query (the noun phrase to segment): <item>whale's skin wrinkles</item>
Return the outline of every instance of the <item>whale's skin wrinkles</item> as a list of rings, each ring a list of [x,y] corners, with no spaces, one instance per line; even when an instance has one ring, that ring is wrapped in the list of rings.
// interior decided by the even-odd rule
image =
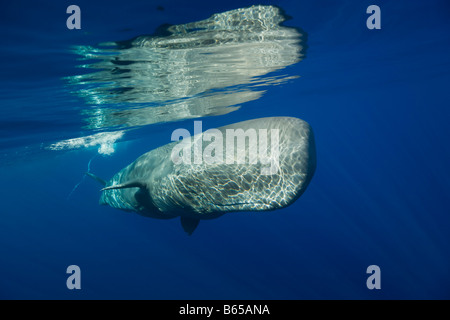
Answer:
[[[203,161],[199,164],[195,164],[193,151],[191,164],[183,162],[176,164],[172,159],[172,150],[181,141],[176,141],[147,152],[116,174],[106,183],[106,187],[112,187],[132,181],[138,181],[139,186],[105,190],[101,194],[100,203],[122,210],[134,211],[144,216],[162,219],[170,219],[178,216],[196,220],[216,218],[228,212],[247,211],[266,211],[278,209],[288,206],[298,199],[305,190],[311,180],[316,168],[316,155],[314,137],[310,125],[301,119],[289,117],[271,117],[245,121],[217,128],[223,135],[223,150],[224,158],[230,156],[226,152],[226,139],[227,129],[255,129],[259,139],[261,129],[266,129],[268,133],[266,154],[270,156],[274,154],[270,135],[271,129],[278,129],[279,137],[279,147],[278,170],[273,174],[263,174],[261,169],[270,165],[249,161],[249,153],[261,151],[246,141],[245,150],[237,149],[234,158],[240,152],[246,152],[245,163],[207,163]],[[212,142],[203,140],[203,132],[187,139],[194,149],[195,141],[201,140],[202,152]]]

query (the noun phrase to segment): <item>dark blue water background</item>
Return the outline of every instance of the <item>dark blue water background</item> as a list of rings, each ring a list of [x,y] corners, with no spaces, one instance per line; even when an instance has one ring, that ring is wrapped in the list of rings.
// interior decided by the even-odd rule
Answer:
[[[141,154],[170,141],[172,131],[180,127],[193,130],[193,120],[151,125],[132,131],[115,144],[115,153],[110,156],[96,155],[98,147],[63,151],[48,150],[44,147],[61,140],[96,133],[85,129],[81,110],[88,108],[84,100],[74,94],[62,77],[80,74],[78,57],[69,49],[75,45],[94,45],[105,41],[124,40],[153,32],[163,23],[178,24],[205,19],[215,13],[256,4],[249,1],[78,1],[74,3],[67,1],[3,1],[0,12],[1,60],[0,112],[0,298],[7,299],[117,299],[381,299],[450,298],[450,131],[449,90],[450,68],[450,7],[447,1],[263,1],[258,3],[278,5],[292,18],[284,25],[302,28],[308,34],[306,58],[284,71],[302,76],[279,86],[271,86],[262,98],[243,104],[240,110],[222,116],[202,118],[204,129],[264,116],[294,116],[308,121],[314,129],[317,147],[318,168],[312,182],[302,197],[289,208],[267,213],[233,213],[214,220],[202,221],[191,238],[182,231],[179,220],[156,220],[98,205],[99,184],[83,177],[91,158],[91,171],[107,179]],[[81,267],[83,289],[70,291],[66,287],[66,267],[73,263]],[[82,30],[67,30],[65,9],[71,4],[78,4],[82,11]],[[382,13],[382,30],[368,30],[366,8],[372,4],[380,5]],[[366,268],[374,263],[381,268],[381,290],[368,290]],[[69,195],[80,179],[81,184]]]

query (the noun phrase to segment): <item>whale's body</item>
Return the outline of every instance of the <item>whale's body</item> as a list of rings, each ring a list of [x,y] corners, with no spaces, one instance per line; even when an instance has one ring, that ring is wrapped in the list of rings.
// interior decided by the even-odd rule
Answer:
[[[273,117],[245,121],[218,128],[215,133],[223,136],[223,141],[218,140],[223,147],[224,161],[213,163],[209,161],[195,159],[195,147],[204,154],[208,149],[211,155],[219,155],[220,147],[213,138],[205,139],[205,132],[183,140],[167,144],[142,155],[135,161],[117,173],[106,183],[99,203],[123,210],[134,211],[144,216],[162,219],[180,217],[185,232],[192,233],[198,224],[199,220],[216,218],[228,212],[245,211],[267,211],[285,207],[293,203],[304,192],[314,173],[316,165],[315,147],[313,134],[310,125],[301,119],[286,117]],[[248,133],[244,144],[235,143],[235,153],[228,152],[226,143],[232,141],[225,138],[232,132],[238,133],[237,129],[242,129],[241,133]],[[251,132],[256,133],[256,143],[251,143]],[[264,154],[265,158],[259,157],[255,164],[255,153]],[[181,146],[192,148],[174,153],[175,148],[180,151]],[[267,132],[267,140],[262,140],[263,132]],[[190,157],[185,154],[186,150],[193,150]],[[212,141],[216,142],[214,152]],[[278,139],[274,136],[269,133],[277,134]],[[241,162],[237,164],[239,155]],[[179,161],[183,158],[189,161]]]

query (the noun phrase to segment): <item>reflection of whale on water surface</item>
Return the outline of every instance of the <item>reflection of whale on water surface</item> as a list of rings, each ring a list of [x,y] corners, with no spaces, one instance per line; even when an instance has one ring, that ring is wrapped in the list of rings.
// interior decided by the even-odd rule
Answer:
[[[82,111],[88,123],[86,129],[115,128],[126,128],[156,123],[225,114],[238,109],[240,104],[260,98],[268,86],[282,83],[295,76],[273,72],[280,70],[301,60],[304,54],[304,35],[294,28],[281,25],[286,19],[279,8],[271,6],[254,6],[216,14],[205,20],[180,25],[166,26],[160,36],[139,36],[127,41],[105,43],[98,47],[85,46],[75,48],[75,52],[90,62],[81,66],[93,70],[92,72],[67,78],[70,83],[78,85],[77,93],[93,106]]]
[[[105,185],[100,202],[115,208],[136,212],[144,216],[162,219],[180,217],[184,230],[191,234],[198,225],[199,220],[216,218],[228,212],[245,211],[267,211],[282,208],[291,204],[304,192],[314,173],[316,164],[314,139],[310,126],[301,119],[287,117],[275,117],[250,120],[218,128],[215,132],[224,136],[223,145],[215,145],[215,152],[222,149],[227,161],[210,162],[204,161],[196,162],[192,153],[188,161],[174,161],[173,152],[179,144],[195,147],[200,142],[203,155],[213,142],[208,143],[205,137],[209,130],[181,141],[168,144],[146,153],[116,174],[107,182],[89,174]],[[228,135],[241,129],[248,137],[243,138],[244,144],[235,144],[235,148],[229,155],[226,143]],[[262,134],[268,131],[277,133],[277,139],[272,135],[262,144]],[[274,164],[276,169],[265,173],[268,164]],[[251,161],[250,157],[259,154],[259,161]],[[257,143],[250,143],[252,131]],[[245,161],[235,161],[241,156]],[[262,162],[262,154],[266,158]]]

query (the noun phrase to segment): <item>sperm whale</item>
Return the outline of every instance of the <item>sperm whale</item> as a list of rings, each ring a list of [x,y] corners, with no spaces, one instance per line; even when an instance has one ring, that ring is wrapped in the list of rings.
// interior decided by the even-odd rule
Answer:
[[[316,167],[316,155],[314,137],[310,125],[301,119],[289,117],[270,117],[244,121],[213,129],[161,146],[142,155],[132,163],[114,175],[109,181],[105,181],[90,173],[88,174],[104,185],[99,203],[115,208],[135,212],[143,216],[160,219],[168,219],[180,217],[183,229],[190,235],[196,228],[200,220],[217,218],[226,213],[245,211],[268,211],[287,207],[297,200],[304,192],[312,178]]]

